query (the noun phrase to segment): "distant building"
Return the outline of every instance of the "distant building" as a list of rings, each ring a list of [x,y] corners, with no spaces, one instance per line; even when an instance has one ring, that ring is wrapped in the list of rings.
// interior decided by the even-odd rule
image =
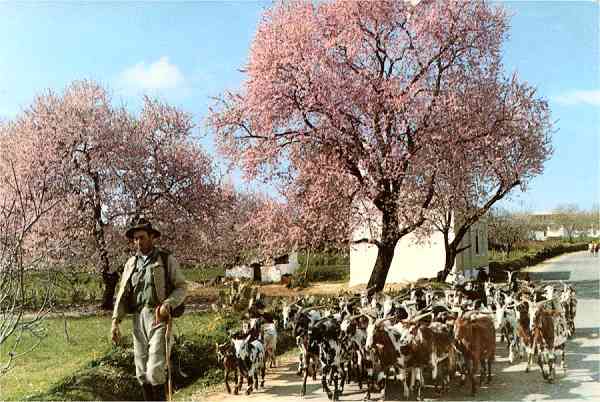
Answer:
[[[537,223],[537,230],[531,231],[529,239],[541,241],[554,238],[565,238],[569,236],[565,227],[555,222],[555,218],[552,213],[538,213],[533,215],[533,217]],[[591,224],[586,228],[582,230],[574,230],[573,234],[573,238],[581,237],[600,238],[600,223]]]
[[[266,261],[254,261],[247,265],[236,266],[225,271],[225,276],[231,278],[241,278],[250,279],[259,282],[280,282],[283,275],[292,274],[299,268],[298,257],[298,252],[293,252],[279,257],[267,259]]]
[[[405,235],[397,244],[386,282],[391,283],[413,282],[421,278],[435,278],[438,272],[444,268],[445,258],[445,250],[443,236],[441,232],[435,232],[432,236],[424,241],[417,242],[414,234]],[[489,273],[487,219],[483,218],[472,226],[461,242],[460,247],[469,246],[456,257],[452,273],[460,272],[467,278],[475,278],[479,269],[484,269]],[[353,244],[350,249],[350,286],[368,283],[372,271],[376,261],[378,251],[376,246],[365,242]],[[368,230],[362,228],[355,231],[353,235],[353,240],[368,238],[369,234]],[[451,233],[449,238],[453,238],[454,233]]]

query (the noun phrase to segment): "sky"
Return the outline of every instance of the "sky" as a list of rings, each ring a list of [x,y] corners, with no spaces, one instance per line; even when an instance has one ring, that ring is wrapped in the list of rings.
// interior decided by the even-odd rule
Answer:
[[[193,114],[203,146],[214,156],[213,140],[203,122],[213,98],[227,90],[239,88],[245,76],[240,71],[246,62],[250,45],[263,11],[270,6],[271,1],[119,2],[72,2],[2,2],[0,8],[0,119],[9,120],[30,104],[35,96],[48,89],[60,92],[73,80],[94,79],[109,88],[116,104],[125,104],[133,111],[139,110],[143,93],[156,96]],[[600,202],[600,164],[599,9],[599,2],[591,1],[514,1],[500,2],[511,14],[510,37],[503,46],[503,61],[507,73],[517,72],[520,78],[537,88],[539,96],[549,101],[556,131],[553,135],[554,154],[546,164],[543,174],[533,180],[525,193],[516,192],[501,206],[535,212],[547,212],[560,205],[569,203],[587,209]]]

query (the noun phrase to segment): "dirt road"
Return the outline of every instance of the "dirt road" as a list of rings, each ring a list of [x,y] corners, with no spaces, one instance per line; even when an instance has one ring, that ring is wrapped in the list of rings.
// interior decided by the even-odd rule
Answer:
[[[586,252],[579,252],[558,257],[529,270],[534,280],[553,281],[565,280],[575,284],[578,297],[578,308],[576,320],[577,333],[575,338],[569,341],[566,355],[568,367],[566,375],[557,368],[557,380],[553,385],[544,382],[537,366],[528,373],[524,372],[526,364],[522,362],[513,364],[508,363],[508,351],[505,345],[498,343],[496,362],[493,367],[493,377],[491,385],[483,385],[475,399],[469,396],[467,387],[461,387],[458,382],[454,383],[449,394],[441,398],[435,394],[432,388],[426,389],[425,396],[426,400],[475,400],[520,401],[550,400],[569,401],[583,400],[600,401],[600,293],[599,286],[600,258],[591,256]],[[264,400],[295,401],[300,399],[301,380],[295,374],[296,362],[290,358],[278,368],[268,370],[265,388],[248,397],[244,395],[235,396],[220,392],[195,397],[194,400],[220,401]],[[320,378],[313,382],[310,378],[307,384],[307,394],[304,399],[312,401],[327,401],[326,395],[321,391]],[[363,401],[364,393],[354,384],[349,384],[340,399],[344,401]]]

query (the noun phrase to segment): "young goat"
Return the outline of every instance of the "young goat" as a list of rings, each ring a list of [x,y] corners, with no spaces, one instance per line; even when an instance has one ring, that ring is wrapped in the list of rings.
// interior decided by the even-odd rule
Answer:
[[[222,344],[216,343],[216,347],[217,357],[218,362],[223,365],[225,372],[225,383],[226,389],[229,394],[231,393],[231,389],[228,382],[230,373],[233,372],[234,374],[234,383],[237,384],[238,380],[238,364],[233,345],[231,342],[226,342]]]

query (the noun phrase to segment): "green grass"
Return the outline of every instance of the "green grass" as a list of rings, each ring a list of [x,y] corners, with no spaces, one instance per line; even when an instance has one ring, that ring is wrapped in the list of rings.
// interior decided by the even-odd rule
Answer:
[[[297,275],[304,275],[304,272],[308,258],[309,272],[308,278],[309,282],[349,281],[350,275],[350,264],[349,255],[345,255],[340,253],[330,252],[325,252],[311,253],[309,257],[307,252],[301,252],[298,257],[298,261],[300,265],[300,269]]]
[[[494,250],[489,250],[488,253],[490,262],[506,262],[520,259],[524,257],[533,256],[537,253],[543,250],[561,246],[568,246],[574,244],[564,240],[529,241],[519,244],[507,257],[505,252]]]
[[[71,306],[93,304],[97,302],[101,299],[104,287],[100,274],[92,272],[77,271],[73,267],[65,271],[54,270],[46,271],[29,272],[25,274],[25,298],[27,301],[27,307],[34,309],[40,308],[46,296],[50,296],[50,302],[55,306]]]
[[[186,280],[197,282],[201,282],[212,279],[218,276],[225,276],[225,270],[223,266],[196,266],[194,267],[187,267],[183,270]]]
[[[67,322],[68,341],[64,327],[64,319],[48,319],[42,322],[42,326],[46,332],[46,336],[37,348],[15,361],[15,366],[6,374],[0,377],[1,400],[22,400],[48,389],[53,382],[83,367],[90,361],[98,358],[111,350],[110,337],[110,317],[104,317],[70,318]],[[21,352],[30,349],[38,340],[31,336],[25,336],[17,352]],[[10,339],[0,347],[1,361],[5,361]],[[122,332],[131,332],[131,324],[127,322],[122,325]]]
[[[130,319],[125,319],[121,326],[126,347],[113,347],[109,340],[110,316],[96,316],[86,318],[68,319],[67,324],[69,339],[65,336],[63,319],[47,319],[43,323],[47,335],[38,347],[17,361],[15,366],[5,375],[0,378],[1,400],[139,400],[142,391],[136,381],[133,360]],[[175,321],[174,332],[176,340],[173,350],[173,381],[177,390],[176,399],[183,400],[195,393],[211,387],[222,381],[223,373],[218,367],[214,350],[215,342],[222,342],[228,337],[228,331],[239,327],[240,317],[235,314],[204,313],[194,314],[189,313]],[[281,335],[280,347],[282,352],[288,350],[294,343],[290,336]],[[34,339],[26,338],[19,351],[26,350],[32,346]],[[3,359],[8,349],[3,347],[1,351]]]
[[[41,306],[48,292],[50,297],[51,304],[55,306],[70,307],[95,304],[100,302],[105,287],[100,274],[93,272],[87,272],[71,269],[64,272],[60,271],[42,272],[31,272],[26,274],[25,283],[26,283],[25,294],[28,308],[35,309]],[[224,275],[224,268],[220,266],[196,266],[184,268],[184,276],[191,281],[200,282],[208,280],[220,275]]]
[[[62,379],[67,377],[76,372],[97,365],[94,361],[100,359],[114,350],[110,341],[110,316],[101,317],[73,318],[67,319],[67,327],[70,341],[67,340],[64,329],[64,319],[46,319],[42,325],[46,330],[46,336],[38,347],[15,362],[15,366],[4,376],[0,377],[1,400],[23,400],[41,394],[48,396],[47,392]],[[186,314],[184,319],[178,319],[175,324],[174,333],[188,335],[197,334],[201,336],[216,333],[224,320],[214,314]],[[125,319],[121,325],[121,331],[124,336],[125,344],[131,345],[131,319]],[[20,345],[19,352],[28,349],[37,341],[28,335]],[[3,359],[9,348],[3,346],[1,351]],[[81,394],[81,399],[85,399],[85,394]]]

